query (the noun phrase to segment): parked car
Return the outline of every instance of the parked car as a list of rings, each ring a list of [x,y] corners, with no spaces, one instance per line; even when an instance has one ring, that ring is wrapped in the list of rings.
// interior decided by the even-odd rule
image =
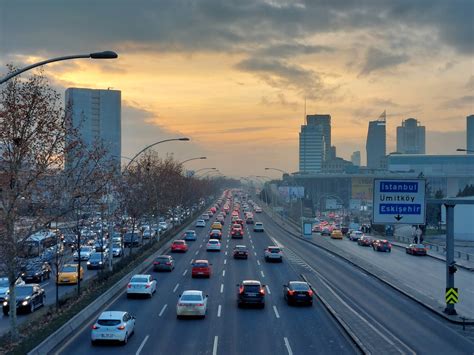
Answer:
[[[424,256],[427,255],[427,248],[422,244],[410,244],[410,245],[406,247],[406,253],[409,254],[416,255],[420,255]]]
[[[239,308],[245,305],[256,305],[260,307],[260,308],[264,308],[265,304],[265,285],[262,285],[260,281],[256,280],[245,280],[238,284],[237,283],[238,290],[237,303]]]
[[[175,265],[174,259],[172,256],[166,255],[161,255],[157,257],[156,257],[153,263],[153,270],[156,271],[170,271],[170,272],[174,269]]]
[[[34,312],[38,308],[44,306],[45,291],[37,284],[32,284],[30,285],[19,285],[15,287],[16,308],[18,313],[30,313]],[[8,315],[10,309],[9,300],[9,295],[6,295],[2,303],[3,307],[3,314]]]
[[[264,252],[264,257],[267,262],[270,261],[275,261],[282,262],[283,260],[283,254],[281,248],[277,246],[270,246],[266,248]]]
[[[185,290],[179,297],[176,310],[177,318],[180,318],[184,316],[198,316],[204,318],[207,311],[207,307],[208,295],[204,295],[202,291],[196,290]]]
[[[101,313],[97,320],[92,327],[91,334],[91,342],[93,346],[100,341],[117,341],[127,345],[129,337],[134,334],[135,326],[135,317],[130,314],[130,313],[122,311],[106,311]]]
[[[298,281],[289,281],[287,284],[283,285],[284,291],[284,298],[288,304],[302,303],[312,305],[313,301],[313,292],[310,285],[306,282]]]

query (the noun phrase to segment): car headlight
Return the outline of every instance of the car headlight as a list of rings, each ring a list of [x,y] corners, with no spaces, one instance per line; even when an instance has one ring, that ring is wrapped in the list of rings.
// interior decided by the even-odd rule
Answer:
[[[3,304],[3,306],[8,306],[8,301],[4,301]]]
[[[22,303],[22,306],[24,306],[28,305],[29,300],[28,302],[28,300],[24,300]]]
[[[102,261],[100,261],[99,264],[102,264]]]
[[[87,261],[87,265],[90,265],[90,261]]]

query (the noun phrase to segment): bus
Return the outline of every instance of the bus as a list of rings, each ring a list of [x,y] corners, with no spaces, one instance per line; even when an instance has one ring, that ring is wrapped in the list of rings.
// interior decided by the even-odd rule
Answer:
[[[58,245],[58,235],[56,232],[49,230],[43,230],[45,231],[40,231],[28,237],[22,244],[22,256],[25,258],[35,258],[40,257],[43,259],[49,259],[53,257]]]

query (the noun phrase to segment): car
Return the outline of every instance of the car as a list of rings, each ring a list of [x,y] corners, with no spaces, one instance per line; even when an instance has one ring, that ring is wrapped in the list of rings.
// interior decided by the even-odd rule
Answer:
[[[282,262],[283,260],[283,256],[281,248],[277,246],[269,246],[265,249],[264,253],[264,257],[267,262],[270,261],[275,261]]]
[[[212,263],[211,265],[208,260],[205,260],[201,259],[199,260],[195,260],[192,265],[192,278],[203,277],[210,278],[212,272],[211,267]]]
[[[221,249],[221,244],[219,240],[217,239],[209,239],[209,240],[206,246],[206,250],[209,251],[220,251]]]
[[[37,262],[35,263],[31,262],[27,263],[21,275],[22,279],[27,283],[40,283],[46,279],[50,279],[51,271],[51,267],[48,262]]]
[[[210,209],[214,215],[217,211],[217,208],[214,206],[210,208]]]
[[[392,246],[390,242],[386,240],[380,240],[378,239],[374,241],[372,245],[374,251],[380,251],[387,252],[391,252],[391,250]]]
[[[239,308],[245,305],[255,305],[259,306],[264,309],[265,305],[265,285],[262,285],[260,281],[256,280],[244,280],[239,284],[237,284],[238,289],[238,293],[237,302]]]
[[[321,228],[319,224],[315,224],[314,226],[313,224],[312,231],[314,233],[319,233],[321,232]]]
[[[234,224],[231,229],[231,238],[243,238],[243,229],[242,229],[240,224]]]
[[[225,217],[223,215],[219,215],[218,217],[217,215],[216,221],[220,222],[223,226],[225,223],[224,224],[225,220]]]
[[[0,277],[0,302],[3,303],[4,299],[8,296],[9,290],[9,282],[8,277]],[[19,276],[15,282],[15,286],[18,286],[25,285],[25,281],[20,277]]]
[[[209,238],[216,239],[221,239],[222,237],[222,233],[221,231],[217,229],[212,229],[214,230],[211,230],[209,234]]]
[[[106,239],[98,239],[94,244],[95,253],[96,252],[104,252],[106,249],[108,245],[108,243]]]
[[[254,209],[255,213],[262,213],[262,208],[258,206],[257,205]]]
[[[179,319],[184,316],[198,316],[204,318],[207,311],[207,307],[208,295],[204,295],[202,291],[198,290],[186,290],[179,296],[176,309],[177,318]]]
[[[119,257],[123,255],[123,248],[121,243],[113,243],[112,248],[112,256],[115,257]]]
[[[206,221],[210,219],[210,218],[209,214],[206,213],[201,216],[202,220]]]
[[[264,227],[262,222],[257,222],[254,224],[253,231],[256,232],[264,232]]]
[[[185,240],[174,240],[171,246],[171,252],[182,252],[184,253],[188,251],[188,246]]]
[[[81,261],[85,261],[89,260],[90,255],[94,252],[94,248],[93,248],[89,246],[81,246],[80,251],[80,255]],[[76,250],[73,254],[73,259],[74,261],[78,261],[79,257],[79,252],[77,251]]]
[[[236,245],[233,250],[233,258],[236,259],[248,259],[248,250],[246,246],[244,245]]]
[[[44,306],[45,293],[44,289],[37,284],[30,284],[28,285],[19,285],[15,287],[15,293],[17,312],[20,313],[30,313],[34,312],[38,308]],[[3,308],[3,314],[8,315],[10,308],[9,299],[9,295],[6,295],[3,300],[2,304]]]
[[[361,236],[357,241],[358,245],[363,246],[372,246],[373,241],[372,238],[371,238],[367,236]]]
[[[352,231],[349,235],[349,239],[352,241],[357,241],[362,237],[364,236],[364,233],[360,231]]]
[[[422,244],[410,244],[405,249],[407,254],[418,255],[426,256],[427,254],[427,248]]]
[[[331,232],[329,228],[327,227],[323,227],[321,231],[321,236],[331,236]]]
[[[244,223],[243,219],[238,218],[238,219],[235,220],[236,225],[237,224],[240,224],[242,228],[244,227]]]
[[[307,282],[299,281],[289,281],[287,284],[283,285],[284,290],[283,293],[285,299],[289,305],[299,303],[303,303],[309,305],[313,305],[313,291],[311,287]]]
[[[331,239],[343,239],[343,235],[340,229],[334,229],[331,233]]]
[[[183,234],[183,239],[186,241],[193,241],[197,240],[197,236],[195,231],[193,230],[186,230]]]
[[[88,261],[87,262],[87,268],[88,270],[93,269],[101,269],[105,267],[106,264],[107,266],[108,260],[108,253],[104,252],[103,253],[99,252],[94,252],[96,253],[92,253]]]
[[[223,227],[221,223],[217,221],[216,221],[214,222],[213,222],[210,228],[213,229],[223,230],[222,229]]]
[[[152,275],[146,274],[138,274],[133,276],[132,276],[128,284],[127,283],[127,288],[126,292],[128,298],[134,295],[146,295],[151,298],[156,291],[157,283],[154,279]]]
[[[91,332],[91,342],[93,346],[100,341],[117,341],[127,345],[129,337],[134,334],[136,318],[129,313],[124,311],[105,311],[100,315],[92,327]]]
[[[206,225],[206,224],[205,220],[201,219],[198,219],[196,222],[195,226],[198,227],[205,227]]]
[[[143,239],[149,239],[154,238],[156,233],[155,232],[153,229],[147,228],[143,231]]]
[[[79,265],[77,264],[65,264],[60,271],[57,276],[57,285],[77,284],[78,282],[78,269]],[[79,277],[81,281],[83,279],[84,271],[83,267],[81,266],[79,270]]]
[[[138,232],[136,231],[132,233],[130,232],[125,233],[123,237],[123,244],[125,248],[135,247],[139,247],[142,243],[142,238]]]
[[[245,223],[248,224],[254,224],[254,220],[253,217],[247,217]]]
[[[170,226],[169,226],[167,222],[163,221],[160,221],[158,225],[160,229],[161,230],[165,231],[169,229]]]
[[[157,256],[153,262],[153,270],[156,271],[170,271],[170,272],[174,269],[175,265],[174,259],[172,256],[166,255],[159,255],[161,256]]]

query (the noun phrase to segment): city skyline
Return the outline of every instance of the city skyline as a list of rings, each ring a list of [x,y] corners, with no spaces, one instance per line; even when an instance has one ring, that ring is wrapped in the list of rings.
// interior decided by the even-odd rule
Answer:
[[[149,4],[114,1],[114,15],[110,16],[110,3],[104,2],[96,6],[91,14],[85,4],[76,3],[61,9],[56,1],[33,2],[21,1],[6,5],[9,15],[2,17],[0,43],[2,72],[6,71],[5,64],[12,63],[16,66],[59,55],[108,49],[116,50],[121,56],[114,62],[75,61],[46,66],[44,72],[62,93],[67,87],[112,88],[122,91],[122,154],[131,155],[147,144],[160,139],[183,135],[192,138],[187,146],[169,145],[160,147],[160,154],[173,153],[178,158],[186,159],[192,153],[208,156],[207,164],[215,165],[226,175],[260,174],[263,166],[274,166],[292,172],[298,170],[298,133],[306,112],[330,113],[332,120],[332,145],[337,147],[338,155],[349,161],[353,151],[364,151],[368,122],[377,118],[381,111],[387,110],[387,153],[396,151],[396,126],[406,118],[415,117],[426,126],[426,154],[451,154],[466,145],[466,116],[473,113],[474,91],[474,75],[472,71],[473,35],[469,22],[474,6],[469,1],[439,2],[434,6],[412,3],[394,4],[388,1],[339,4],[294,3],[275,1],[204,2],[188,6],[183,2]],[[243,172],[232,163],[243,156],[248,163]],[[33,40],[30,35],[35,28],[43,29]],[[200,162],[190,162],[190,168],[202,166]]]

